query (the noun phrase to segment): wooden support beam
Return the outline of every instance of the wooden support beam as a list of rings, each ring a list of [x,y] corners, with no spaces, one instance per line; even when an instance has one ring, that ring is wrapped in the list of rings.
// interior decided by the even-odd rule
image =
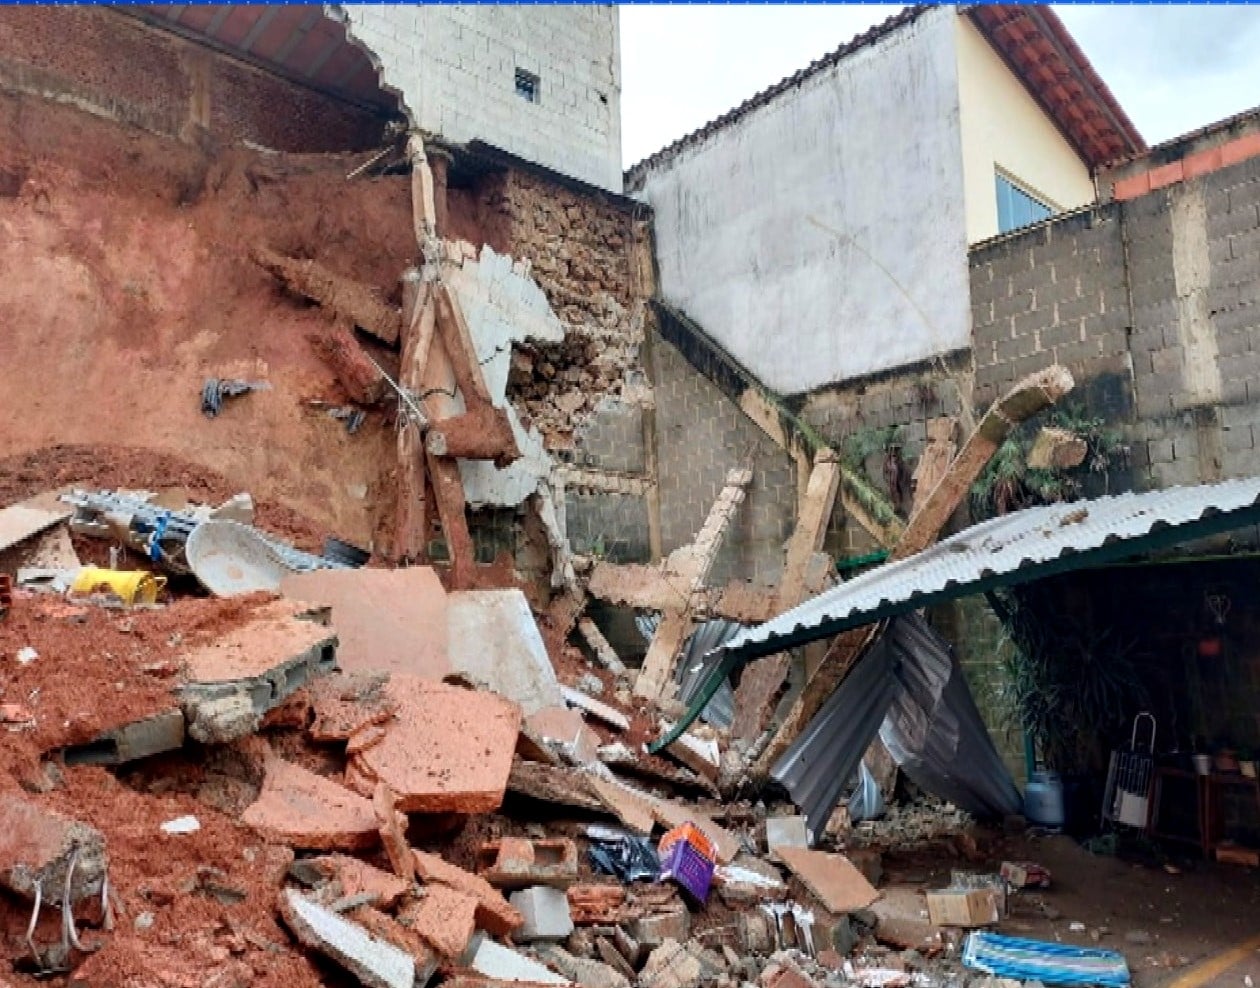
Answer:
[[[480,369],[480,364],[472,337],[458,302],[447,285],[440,282],[435,285],[434,300],[436,307],[437,331],[450,358],[458,386],[468,406],[478,403],[489,405],[493,403]]]
[[[489,405],[478,405],[464,414],[432,422],[426,438],[426,450],[434,455],[452,458],[491,460],[502,470],[521,457],[510,424],[501,410]]]
[[[911,518],[907,528],[891,552],[890,561],[907,558],[931,546],[995,452],[1013,429],[1021,422],[1054,404],[1075,385],[1071,375],[1065,368],[1056,365],[1020,381],[986,413],[948,470]],[[754,779],[767,779],[772,766],[806,726],[884,627],[886,623],[850,629],[833,639],[820,666],[808,682],[751,771]]]
[[[275,277],[289,290],[319,304],[335,314],[348,320],[385,343],[392,344],[398,341],[402,327],[402,315],[398,309],[383,301],[376,288],[334,273],[316,261],[289,257],[260,246],[251,251],[251,258]]]
[[[471,589],[474,584],[474,551],[465,513],[466,504],[462,482],[457,461],[428,454],[426,457],[438,514],[450,557],[450,577],[452,589]]]
[[[674,689],[673,673],[679,651],[692,631],[696,607],[706,599],[705,583],[728,527],[744,497],[744,492],[752,479],[752,470],[730,470],[725,483],[694,542],[672,553],[663,566],[672,577],[676,577],[686,592],[685,604],[681,608],[665,611],[650,645],[634,689],[636,696],[652,701],[672,697]]]

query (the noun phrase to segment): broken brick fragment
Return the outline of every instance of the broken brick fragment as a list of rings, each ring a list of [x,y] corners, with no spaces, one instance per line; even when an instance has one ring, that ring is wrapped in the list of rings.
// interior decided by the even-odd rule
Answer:
[[[626,891],[622,886],[607,884],[583,884],[569,886],[567,895],[573,920],[576,925],[611,925],[620,922],[622,908],[626,900]]]
[[[506,936],[523,924],[523,917],[501,894],[483,879],[445,861],[438,856],[415,850],[413,854],[418,877],[426,883],[443,885],[469,896],[477,901],[476,918],[477,926],[496,936]]]
[[[353,754],[349,764],[356,770],[346,776],[357,787],[366,783],[385,782],[397,796],[399,809],[408,813],[479,813],[496,811],[503,800],[521,720],[520,708],[496,694],[466,690],[409,676],[394,676],[385,687],[386,695],[397,704],[396,717],[379,743]]]
[[[407,904],[399,913],[399,921],[414,932],[443,958],[452,962],[457,961],[464,953],[476,930],[477,899],[447,886],[432,884],[425,888],[421,897]]]
[[[375,905],[383,909],[392,908],[410,889],[410,882],[396,875],[391,874],[353,857],[340,854],[334,854],[306,860],[309,865],[328,878],[336,880],[340,886],[342,896],[347,897],[369,894],[376,896]]]
[[[241,820],[268,840],[310,850],[362,850],[374,847],[379,840],[378,824],[371,802],[338,784],[276,757],[268,761],[264,782],[257,801],[245,810]]]
[[[519,888],[536,885],[546,885],[558,888],[566,888],[578,879],[578,859],[576,843],[567,839],[548,839],[532,840],[505,837],[500,840],[483,843],[478,853],[479,874],[494,886],[504,888]]]
[[[330,910],[289,889],[280,894],[278,907],[285,924],[302,945],[334,960],[357,978],[366,988],[414,988],[417,961],[408,951],[375,934],[365,926]]]
[[[395,808],[397,803],[396,797],[385,783],[379,783],[374,791],[373,808],[377,819],[380,837],[391,865],[396,875],[409,884],[413,879],[415,874],[415,863],[405,836],[405,817],[398,813]]]

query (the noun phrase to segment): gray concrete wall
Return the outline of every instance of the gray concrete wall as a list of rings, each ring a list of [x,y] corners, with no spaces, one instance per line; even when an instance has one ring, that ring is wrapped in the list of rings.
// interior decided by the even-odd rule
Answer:
[[[825,69],[702,140],[645,169],[641,195],[654,209],[661,296],[692,318],[771,389],[791,395],[966,346],[968,334],[966,247],[954,8],[942,6]]]
[[[620,69],[618,9],[610,5],[365,5],[337,7],[352,34],[378,61],[383,85],[400,93],[415,126],[458,144],[478,139],[565,174],[614,191],[621,190]],[[540,79],[540,98],[534,104],[517,95],[515,82],[517,68],[531,73]]]

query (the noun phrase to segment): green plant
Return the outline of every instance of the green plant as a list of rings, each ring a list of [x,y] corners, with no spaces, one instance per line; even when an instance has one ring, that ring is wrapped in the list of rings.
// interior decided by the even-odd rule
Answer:
[[[869,426],[856,431],[845,438],[839,451],[842,463],[859,473],[864,472],[867,459],[873,454],[883,454],[892,448],[902,444],[902,429],[898,426],[877,427]]]
[[[1141,670],[1133,657],[1135,642],[1121,640],[1113,629],[1094,627],[1087,609],[1064,608],[1062,597],[1039,582],[990,594],[990,601],[1001,620],[1011,648],[1003,649],[1008,708],[1018,727],[1029,734],[1049,768],[1066,773],[1097,771],[1104,767],[1110,740],[1120,734],[1135,710],[1144,708],[1148,700],[1142,682]]]
[[[1046,417],[1024,423],[1011,434],[999,448],[971,489],[970,496],[972,512],[977,519],[991,517],[1034,505],[1072,501],[1082,496],[1085,480],[1092,475],[1101,476],[1105,491],[1111,469],[1127,466],[1129,449],[1119,431],[1108,428],[1103,419],[1086,415],[1078,405],[1055,409]],[[1037,469],[1027,465],[1028,456],[1040,428],[1047,425],[1073,433],[1086,442],[1086,455],[1079,466],[1060,469]]]

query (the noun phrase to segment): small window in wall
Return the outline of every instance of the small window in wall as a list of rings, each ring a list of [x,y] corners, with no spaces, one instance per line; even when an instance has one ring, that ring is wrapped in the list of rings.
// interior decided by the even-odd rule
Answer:
[[[515,85],[516,93],[524,99],[533,103],[539,102],[540,92],[540,77],[523,69],[517,68],[515,72]]]
[[[1004,233],[1024,227],[1048,218],[1055,210],[1018,186],[1001,173],[996,173],[996,190],[998,214],[999,233]]]

